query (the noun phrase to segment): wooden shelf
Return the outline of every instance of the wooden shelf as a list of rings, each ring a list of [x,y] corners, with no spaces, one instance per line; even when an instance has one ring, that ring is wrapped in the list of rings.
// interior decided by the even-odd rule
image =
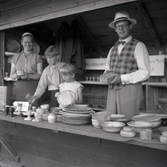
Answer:
[[[167,83],[165,82],[145,82],[146,88],[146,110],[156,110],[160,102],[161,103],[167,104],[167,98],[165,94],[162,92],[165,91],[161,89],[163,88],[167,88]],[[160,97],[160,93],[162,94]]]
[[[159,96],[158,101],[158,102],[163,103],[167,103],[167,98],[162,97],[160,98]]]
[[[5,52],[5,56],[8,56],[9,57],[14,55],[18,53],[10,52]],[[46,59],[44,55],[40,55],[42,59]]]
[[[84,92],[83,97],[93,98],[106,99],[107,97],[107,95],[105,94],[95,94],[89,93],[85,93]]]
[[[167,87],[167,82],[144,82],[143,85],[145,85],[157,87]]]
[[[11,52],[5,52],[5,56],[12,56],[17,53]]]
[[[98,81],[77,81],[83,84],[94,85],[109,85]],[[148,83],[150,82],[143,82],[142,84],[143,86],[146,85],[150,85]],[[165,85],[164,82],[163,85]],[[166,85],[167,87],[167,82]]]
[[[83,84],[87,84],[96,85],[107,85],[109,84],[101,83],[103,82],[93,81],[77,81]]]

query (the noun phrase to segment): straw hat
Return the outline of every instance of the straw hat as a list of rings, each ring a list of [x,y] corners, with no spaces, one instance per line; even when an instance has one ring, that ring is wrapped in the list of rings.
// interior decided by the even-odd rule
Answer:
[[[33,45],[33,49],[34,53],[39,54],[40,52],[40,47],[38,43],[36,42],[34,42]]]
[[[126,21],[126,20],[131,22],[132,26],[136,24],[138,22],[134,19],[130,18],[129,14],[125,11],[119,11],[121,12],[117,12],[115,15],[114,21],[112,21],[109,25],[110,28],[115,28],[115,23],[119,21]]]

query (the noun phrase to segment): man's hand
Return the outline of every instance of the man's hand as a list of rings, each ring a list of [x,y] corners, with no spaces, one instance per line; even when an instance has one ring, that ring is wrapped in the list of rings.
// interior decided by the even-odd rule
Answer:
[[[116,74],[114,79],[109,83],[111,85],[116,84],[114,85],[121,83],[121,76],[118,74]]]

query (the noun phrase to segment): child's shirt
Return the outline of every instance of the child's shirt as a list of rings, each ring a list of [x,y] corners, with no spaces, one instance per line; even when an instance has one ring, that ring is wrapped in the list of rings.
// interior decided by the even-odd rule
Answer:
[[[78,100],[79,98],[78,91],[77,91],[80,86],[83,90],[83,85],[76,81],[73,82],[66,82],[62,83],[59,85],[58,85],[60,93],[61,92],[67,90],[68,90],[72,91],[75,95],[75,100]]]
[[[59,89],[58,86],[62,81],[62,78],[60,74],[59,69],[62,65],[64,63],[58,63],[55,65],[48,65],[44,70],[39,81],[38,86],[34,95],[39,98],[43,95],[47,87],[48,87],[48,90],[54,90]]]

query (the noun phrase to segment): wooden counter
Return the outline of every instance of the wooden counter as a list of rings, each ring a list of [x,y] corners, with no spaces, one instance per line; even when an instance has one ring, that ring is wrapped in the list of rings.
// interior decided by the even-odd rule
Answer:
[[[111,140],[121,142],[126,142],[130,144],[138,145],[146,147],[154,148],[162,150],[167,150],[167,145],[165,144],[160,143],[159,138],[160,134],[161,134],[159,130],[158,129],[154,130],[153,135],[153,140],[149,141],[145,141],[140,139],[139,134],[137,134],[137,136],[133,138],[126,138],[119,135],[121,134],[117,133],[108,133],[101,129],[94,128],[93,125],[82,125],[77,126],[73,125],[69,125],[61,122],[57,122],[53,124],[48,123],[47,121],[35,122],[29,121],[25,121],[23,117],[17,117],[19,116],[11,117],[8,115],[9,116],[4,116],[4,114],[0,114],[0,120],[3,120],[15,123],[24,124],[24,125],[33,126],[39,128],[51,130],[57,132],[65,132],[74,134],[87,136],[102,139]]]
[[[130,139],[122,137],[117,133],[108,133],[100,129],[95,129],[92,125],[76,126],[66,124],[58,122],[51,124],[45,121],[40,122],[24,121],[24,118],[16,116],[16,117],[5,116],[4,114],[0,114],[0,131],[2,136],[19,155],[22,163],[24,163],[28,166],[34,167],[39,165],[41,167],[57,166],[66,167],[70,167],[74,166],[78,167],[82,166],[103,167],[103,162],[105,167],[111,166],[110,162],[116,164],[112,167],[119,167],[123,165],[124,167],[139,166],[150,166],[154,167],[158,164],[162,167],[167,167],[167,145],[163,144],[159,142],[160,131],[158,129],[154,130],[153,137],[153,141],[144,141],[140,140],[138,135],[134,138]],[[121,159],[125,162],[124,166],[122,161],[118,161]],[[67,160],[64,163],[63,157]],[[59,161],[56,156],[57,156],[61,159]],[[84,162],[84,158],[85,158],[87,162]],[[32,160],[31,164],[28,160]],[[145,158],[142,162],[143,156]],[[36,160],[39,159],[39,162]],[[137,156],[137,158],[133,157]]]

